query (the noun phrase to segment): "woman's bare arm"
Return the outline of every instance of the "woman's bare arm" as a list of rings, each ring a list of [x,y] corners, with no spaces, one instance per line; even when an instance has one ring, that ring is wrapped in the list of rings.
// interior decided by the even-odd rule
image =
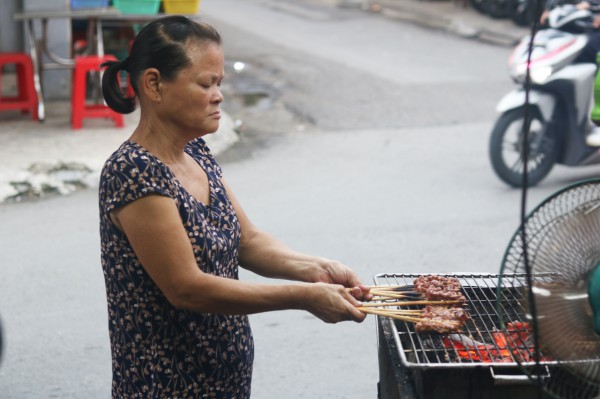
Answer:
[[[247,314],[286,309],[301,309],[309,311],[326,322],[336,322],[344,320],[363,321],[364,315],[355,308],[360,304],[341,285],[327,284],[283,284],[279,285],[257,284],[219,277],[204,273],[197,266],[190,240],[180,218],[179,213],[173,200],[164,196],[153,195],[139,199],[112,213],[113,220],[126,235],[141,263],[170,303],[179,308],[208,313],[235,314]]]

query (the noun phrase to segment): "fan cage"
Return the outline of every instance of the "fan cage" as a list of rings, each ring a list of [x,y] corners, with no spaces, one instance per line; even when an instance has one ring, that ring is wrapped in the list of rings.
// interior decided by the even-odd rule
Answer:
[[[546,238],[558,225],[574,213],[600,207],[600,177],[575,183],[566,187],[550,196],[540,203],[526,218],[524,229],[527,252],[527,258],[530,265],[535,264],[538,255],[538,251]],[[552,378],[541,379],[542,387],[547,393],[556,398],[596,398],[600,393],[598,378],[594,381],[574,371],[572,361],[565,362],[558,360],[558,364],[566,367],[553,371]],[[504,285],[511,284],[510,277],[526,271],[523,237],[521,225],[514,234],[504,254],[499,275],[498,290]],[[535,369],[522,367],[525,373],[534,381],[540,378]],[[506,325],[511,320],[503,320],[503,312],[498,312],[500,316],[500,326],[506,333]],[[600,360],[592,358],[587,361],[597,367]],[[521,306],[529,306],[524,302]],[[497,308],[502,304],[496,303]]]

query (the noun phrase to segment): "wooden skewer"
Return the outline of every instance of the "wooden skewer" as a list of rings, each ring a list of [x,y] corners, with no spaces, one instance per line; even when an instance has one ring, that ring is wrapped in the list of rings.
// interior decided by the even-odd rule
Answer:
[[[407,309],[393,308],[389,308],[370,306],[364,306],[364,303],[361,307],[363,308],[367,308],[389,312],[399,313],[406,314],[423,314],[425,310],[421,309]]]
[[[375,291],[377,292],[370,293],[374,296],[386,297],[391,298],[395,297],[408,298],[424,298],[422,295],[414,293],[399,293],[385,292],[381,292]]]
[[[405,291],[389,290],[373,288],[368,292],[374,297],[378,297],[398,299],[419,297],[421,295],[414,291]],[[346,292],[351,292],[354,288],[346,288]]]
[[[384,286],[367,286],[370,292],[377,291],[375,292],[396,293],[400,294],[403,293],[408,293],[419,294],[414,290],[407,287],[406,288],[408,289],[399,289],[400,287],[391,288]],[[349,291],[353,290],[356,287],[347,287],[346,290]]]
[[[419,322],[424,320],[424,319],[407,316],[390,312],[383,310],[376,309],[370,308],[359,307],[358,309],[362,312],[382,316],[384,316],[404,321],[415,322]]]
[[[417,323],[422,322],[427,320],[427,318],[411,317],[413,316],[407,315],[399,314],[392,311],[384,310],[369,308],[360,307],[356,309],[358,309],[364,313],[372,314],[380,316],[390,317],[391,318],[409,322]],[[446,323],[451,323],[457,326],[460,326],[460,323],[457,321],[447,320]]]
[[[419,294],[418,292],[412,289],[407,289],[403,290],[397,289],[374,288],[370,288],[370,292],[378,292],[394,294]]]
[[[375,297],[387,298],[398,299],[410,298],[414,298],[414,296],[412,294],[411,296],[399,294],[386,294],[377,292],[373,293],[372,291],[372,295]]]
[[[373,290],[373,289],[377,290],[396,291],[413,291],[415,290],[411,287],[407,286],[402,286],[398,285],[394,286],[382,285],[378,285],[374,286],[368,286],[369,289]]]
[[[394,309],[382,309],[380,310],[384,310],[384,311],[396,314],[411,315],[420,315],[424,313],[420,310],[414,310]],[[370,308],[373,309],[380,309],[378,308]]]
[[[406,293],[419,294],[411,288],[407,287],[399,286],[394,287],[386,286],[367,286],[367,288],[371,291],[369,292],[377,291],[375,292],[396,293],[400,294],[402,293]],[[351,291],[354,287],[349,287],[351,288],[346,288],[347,291]]]
[[[461,301],[438,301],[420,300],[415,301],[406,301],[384,302],[373,302],[363,303],[363,307],[373,307],[396,306],[402,306],[423,305],[442,305],[440,306],[451,304],[459,303]]]

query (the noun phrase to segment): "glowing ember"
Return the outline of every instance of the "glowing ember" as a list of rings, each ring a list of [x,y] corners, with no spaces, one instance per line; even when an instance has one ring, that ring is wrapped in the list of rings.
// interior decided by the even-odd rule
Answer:
[[[516,360],[523,362],[531,362],[535,361],[533,354],[533,343],[531,337],[531,329],[528,323],[522,322],[507,323],[506,333],[501,331],[493,331],[491,334],[494,344],[481,343],[460,334],[451,334],[443,339],[445,348],[456,352],[459,357],[463,359],[475,362],[512,362]],[[540,360],[550,360],[547,357]]]

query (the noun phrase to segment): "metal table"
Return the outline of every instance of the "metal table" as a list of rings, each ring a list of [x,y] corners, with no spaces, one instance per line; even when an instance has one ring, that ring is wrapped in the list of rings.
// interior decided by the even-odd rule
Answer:
[[[110,23],[122,25],[143,24],[164,16],[166,14],[124,14],[113,7],[101,8],[74,10],[43,10],[27,11],[14,14],[13,19],[24,22],[29,50],[33,65],[34,75],[34,85],[38,99],[38,113],[40,122],[45,119],[45,104],[41,79],[43,75],[43,71],[47,69],[54,69],[73,68],[75,59],[61,57],[51,51],[48,47],[48,23],[50,19],[88,20],[87,42],[89,46],[86,50],[86,54],[104,55],[103,24]],[[39,39],[36,39],[34,24],[37,19],[41,22],[41,31]],[[52,62],[43,62],[41,58],[43,52]],[[189,18],[197,18],[199,15],[184,15]]]

